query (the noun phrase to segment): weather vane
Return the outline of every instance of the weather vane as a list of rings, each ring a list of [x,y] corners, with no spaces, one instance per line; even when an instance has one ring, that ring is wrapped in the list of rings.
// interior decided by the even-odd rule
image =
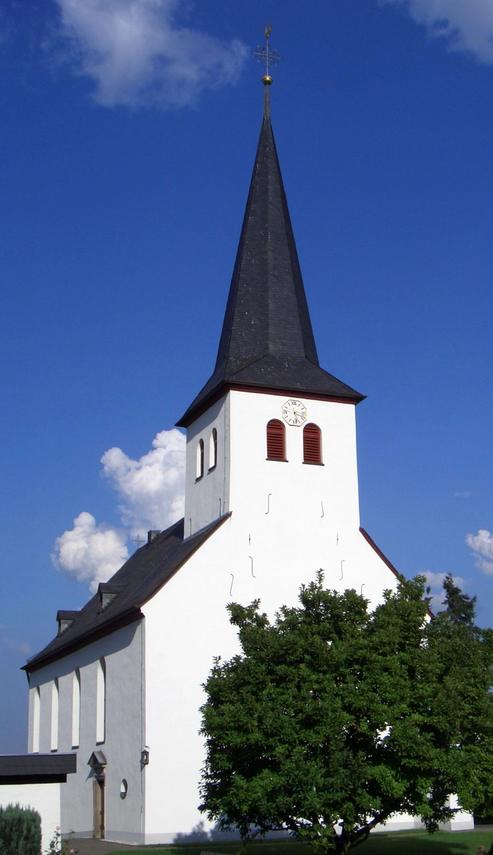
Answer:
[[[262,81],[266,87],[272,84],[272,77],[270,73],[270,66],[276,64],[280,58],[279,54],[275,51],[271,50],[269,42],[272,30],[271,25],[267,25],[264,30],[265,40],[265,44],[262,46],[258,46],[254,52],[254,54],[257,60],[265,64],[265,73],[262,78]]]

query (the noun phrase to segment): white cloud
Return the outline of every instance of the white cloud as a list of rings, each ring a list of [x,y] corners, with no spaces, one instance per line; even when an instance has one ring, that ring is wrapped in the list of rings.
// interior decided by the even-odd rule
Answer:
[[[471,534],[466,534],[466,542],[472,551],[476,560],[477,566],[485,573],[489,575],[493,575],[493,533],[481,528],[475,535]]]
[[[152,443],[152,449],[138,459],[133,459],[117,447],[109,449],[101,459],[104,474],[110,481],[117,492],[121,501],[119,508],[123,525],[129,529],[133,538],[145,536],[148,529],[163,529],[183,516],[184,498],[185,448],[185,437],[179,430],[174,429],[158,433]]]
[[[88,77],[94,82],[94,98],[101,104],[107,106],[123,105],[133,107],[156,105],[163,107],[179,107],[194,103],[202,90],[236,83],[248,51],[238,39],[226,43],[208,34],[177,24],[177,16],[187,12],[190,4],[184,0],[57,0],[61,19],[61,32],[71,47],[71,57],[78,73]]]
[[[450,49],[472,52],[478,60],[487,63],[493,63],[493,5],[492,0],[379,0],[383,3],[404,6],[418,23],[425,26],[431,35],[446,39]]]
[[[129,555],[129,541],[144,538],[149,529],[164,529],[182,516],[184,503],[185,437],[179,430],[173,429],[159,432],[152,441],[152,449],[137,459],[130,458],[121,448],[114,447],[106,451],[101,458],[103,473],[117,493],[120,503],[118,507],[122,524],[121,528],[97,522],[93,515],[87,512],[80,513],[73,521],[73,527],[56,539],[52,558],[55,565],[66,574],[79,581],[88,583],[94,593],[100,581],[105,581],[116,572]]]
[[[423,574],[430,589],[431,600],[430,605],[431,609],[435,613],[444,609],[444,602],[445,594],[443,588],[443,583],[447,575],[452,575],[453,581],[459,588],[464,589],[465,581],[462,577],[442,572],[425,571]]]
[[[74,520],[73,528],[64,532],[55,542],[54,552],[52,557],[56,566],[68,575],[79,581],[88,582],[92,592],[96,591],[99,582],[107,580],[124,562],[128,556],[125,534],[114,528],[101,524],[97,524],[93,515],[87,512],[82,512]]]

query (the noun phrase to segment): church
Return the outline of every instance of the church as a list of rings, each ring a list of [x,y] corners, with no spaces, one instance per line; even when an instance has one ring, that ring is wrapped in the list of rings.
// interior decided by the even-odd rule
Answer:
[[[205,837],[208,827],[198,810],[200,773],[204,756],[199,709],[204,699],[202,686],[217,655],[227,659],[239,650],[226,608],[232,600],[246,604],[258,598],[263,609],[272,615],[280,605],[296,603],[300,585],[312,581],[320,567],[330,589],[353,588],[376,605],[384,588],[396,588],[398,573],[360,524],[359,511],[355,411],[364,396],[323,369],[319,363],[270,117],[269,92],[271,77],[264,76],[264,111],[253,171],[214,370],[177,424],[186,431],[185,517],[165,531],[149,531],[148,540],[79,611],[59,610],[56,637],[25,665],[29,684],[29,753],[77,754],[77,771],[61,786],[61,832],[137,844],[182,842]],[[412,817],[396,817],[391,827],[415,827]]]

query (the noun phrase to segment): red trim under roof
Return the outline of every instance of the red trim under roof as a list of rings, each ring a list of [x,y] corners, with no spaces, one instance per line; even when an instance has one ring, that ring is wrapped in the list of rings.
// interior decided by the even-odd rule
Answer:
[[[373,539],[363,527],[360,527],[360,532],[371,547],[395,576],[397,578],[400,580],[404,580],[405,578],[401,572],[397,570],[397,569],[377,545]]]

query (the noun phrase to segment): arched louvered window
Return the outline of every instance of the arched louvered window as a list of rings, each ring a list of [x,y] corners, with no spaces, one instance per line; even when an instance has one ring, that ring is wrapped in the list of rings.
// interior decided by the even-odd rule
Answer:
[[[209,470],[214,469],[217,463],[217,429],[213,428],[210,436],[209,445]]]
[[[196,457],[196,480],[202,478],[204,473],[204,443],[203,439],[200,439],[197,446]]]
[[[267,459],[271,460],[286,461],[285,436],[285,429],[284,424],[279,420],[273,419],[268,422],[266,431],[267,443]]]
[[[319,427],[312,423],[308,423],[303,430],[303,453],[304,463],[321,464],[322,460],[321,431]]]

